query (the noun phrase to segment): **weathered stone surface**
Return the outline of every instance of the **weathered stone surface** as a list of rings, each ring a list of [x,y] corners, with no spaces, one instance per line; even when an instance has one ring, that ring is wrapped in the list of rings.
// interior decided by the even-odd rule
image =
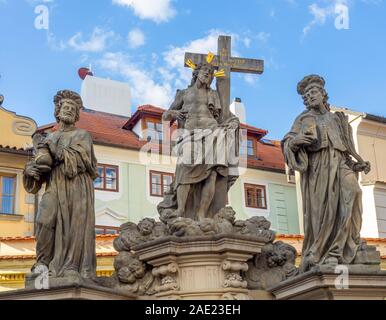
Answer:
[[[114,290],[93,285],[67,285],[59,286],[44,290],[28,289],[24,289],[1,293],[0,294],[0,300],[136,300],[137,296],[132,294],[124,293],[118,293]]]
[[[248,288],[254,290],[265,290],[279,284],[279,283],[295,276],[298,274],[298,270],[295,266],[295,262],[297,254],[296,250],[291,246],[280,241],[279,242],[267,244],[262,249],[262,253],[255,256],[252,260],[248,262],[248,269],[245,273],[245,277],[248,283]]]
[[[173,237],[163,238],[135,247],[134,249],[138,258],[153,267],[152,272],[160,284],[156,289],[155,298],[161,299],[250,299],[247,283],[243,275],[248,269],[247,261],[260,252],[265,244],[250,236],[236,235],[221,235],[194,237]]]
[[[79,117],[79,111],[82,107],[82,101],[79,95],[72,91],[64,90],[58,92],[54,99],[55,105],[55,116],[59,125],[56,131],[48,134],[36,133],[33,138],[35,150],[35,156],[26,166],[24,173],[24,186],[29,193],[37,193],[45,182],[46,189],[39,206],[39,211],[36,221],[36,245],[37,261],[26,281],[27,287],[35,288],[35,277],[48,275],[51,287],[56,285],[60,286],[68,284],[75,285],[91,281],[96,277],[95,230],[94,191],[93,181],[97,176],[97,161],[94,154],[92,138],[88,132],[76,128],[75,124]]]
[[[158,286],[158,281],[153,275],[151,270],[148,265],[142,262],[133,254],[129,252],[122,252],[115,258],[114,265],[115,273],[110,277],[99,277],[96,281],[99,285],[111,288],[120,293],[128,293],[135,294],[139,296],[145,296],[143,295],[151,296],[156,293],[156,289]]]
[[[283,282],[279,285],[268,290],[279,300],[384,300],[386,297],[386,272],[382,271],[374,272],[373,271],[367,272],[362,271],[359,273],[350,272],[348,278],[347,286],[338,279],[339,273],[330,272],[318,270],[314,270],[302,274],[296,277]]]
[[[302,258],[300,271],[304,272],[323,265],[329,265],[333,267],[339,264],[348,265],[357,262],[371,261],[379,265],[380,261],[374,253],[368,253],[361,249],[360,233],[362,221],[362,203],[361,190],[358,183],[358,172],[368,173],[370,169],[370,163],[365,161],[357,154],[353,140],[351,127],[345,115],[341,112],[331,113],[324,79],[316,75],[312,75],[304,78],[298,85],[298,92],[302,97],[307,108],[295,121],[290,132],[283,138],[282,145],[285,159],[289,167],[301,173],[301,188],[303,200],[305,238],[303,243]]]
[[[224,112],[227,118],[229,114],[231,81],[231,72],[235,72],[255,74],[262,74],[264,71],[264,60],[248,59],[236,57],[232,57],[231,48],[231,36],[219,36],[218,41],[218,54],[213,57],[212,65],[219,70],[223,70],[225,76],[219,79],[216,84],[222,106],[226,109]],[[204,63],[207,55],[187,52],[185,55],[185,61],[192,60],[196,65]],[[185,63],[185,67],[189,67],[189,65]]]
[[[178,90],[174,101],[168,111],[164,113],[163,120],[167,122],[178,121],[178,130],[176,134],[176,145],[174,150],[178,158],[176,167],[175,178],[169,191],[165,193],[164,200],[158,206],[158,211],[163,222],[167,222],[170,218],[180,217],[197,221],[207,218],[211,218],[227,205],[227,193],[238,177],[238,149],[240,137],[239,130],[240,126],[239,119],[231,113],[226,113],[227,107],[221,103],[218,91],[211,89],[211,84],[215,76],[215,65],[208,59],[194,67],[191,86],[183,90]]]

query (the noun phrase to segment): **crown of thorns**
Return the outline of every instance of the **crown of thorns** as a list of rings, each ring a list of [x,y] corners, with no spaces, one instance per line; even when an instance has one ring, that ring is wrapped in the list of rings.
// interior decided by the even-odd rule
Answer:
[[[212,63],[215,56],[213,53],[209,52],[206,58],[206,62],[207,64],[212,66]],[[221,70],[215,71],[213,75],[217,78],[223,77],[227,76],[225,74],[225,72],[222,68]],[[186,65],[190,67],[193,71],[194,70],[198,67],[197,66],[191,59],[189,59],[186,61]]]

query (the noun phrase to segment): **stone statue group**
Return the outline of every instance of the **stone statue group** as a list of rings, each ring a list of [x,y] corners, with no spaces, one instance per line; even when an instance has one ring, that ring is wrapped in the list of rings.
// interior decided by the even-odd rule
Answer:
[[[227,193],[238,177],[225,160],[206,163],[202,161],[178,162],[172,187],[158,207],[160,221],[145,218],[138,225],[130,222],[122,226],[120,235],[113,244],[119,253],[115,261],[115,274],[109,279],[96,279],[94,196],[93,180],[97,177],[97,161],[94,154],[92,138],[89,133],[75,126],[83,103],[79,95],[68,90],[60,91],[55,97],[55,115],[58,125],[52,133],[38,132],[33,137],[35,152],[34,159],[26,165],[24,176],[24,186],[30,193],[37,193],[45,183],[45,192],[40,203],[37,221],[37,261],[29,278],[34,279],[42,265],[49,270],[50,277],[59,284],[87,281],[140,294],[155,294],[158,285],[150,267],[136,257],[134,252],[136,246],[165,237],[215,237],[233,235],[253,237],[266,244],[262,253],[250,261],[248,270],[244,275],[250,288],[266,288],[286,279],[319,267],[327,266],[365,264],[362,257],[368,248],[360,238],[362,213],[361,192],[358,182],[358,172],[370,172],[370,164],[366,162],[356,153],[350,125],[344,114],[331,111],[323,77],[311,74],[298,83],[298,89],[306,108],[296,119],[290,131],[281,142],[286,162],[291,169],[300,172],[304,215],[304,241],[300,268],[295,268],[296,249],[281,242],[274,243],[275,234],[269,230],[271,224],[263,218],[255,217],[245,221],[236,221],[233,209],[227,206]],[[214,144],[227,143],[237,144],[239,140],[234,138],[240,127],[239,119],[235,116],[223,117],[218,91],[211,89],[215,68],[209,63],[204,62],[195,68],[190,86],[184,90],[178,91],[170,109],[162,116],[165,121],[176,122],[187,134],[181,136],[176,146],[178,156],[182,155],[189,144],[204,140],[213,139]],[[213,138],[213,132],[220,128],[225,134]]]

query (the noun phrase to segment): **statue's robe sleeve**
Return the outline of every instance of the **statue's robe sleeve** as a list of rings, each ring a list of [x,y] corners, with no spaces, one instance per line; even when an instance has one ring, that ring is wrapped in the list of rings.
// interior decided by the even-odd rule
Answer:
[[[303,172],[307,171],[308,167],[308,158],[306,150],[304,148],[300,148],[297,150],[291,150],[290,143],[294,137],[300,133],[302,125],[302,119],[306,112],[304,112],[296,119],[289,133],[285,135],[285,136],[281,143],[285,161],[290,168],[296,171]]]

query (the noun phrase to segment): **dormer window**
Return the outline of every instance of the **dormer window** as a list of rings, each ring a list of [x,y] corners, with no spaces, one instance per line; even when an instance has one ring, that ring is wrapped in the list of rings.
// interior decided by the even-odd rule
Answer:
[[[254,156],[256,155],[255,144],[255,139],[249,138],[248,137],[247,144],[247,152],[248,156]]]
[[[151,118],[145,118],[144,120],[144,124],[143,129],[146,130],[146,137],[143,137],[147,140],[156,141],[162,141],[163,135],[163,127],[161,122],[159,119]]]

